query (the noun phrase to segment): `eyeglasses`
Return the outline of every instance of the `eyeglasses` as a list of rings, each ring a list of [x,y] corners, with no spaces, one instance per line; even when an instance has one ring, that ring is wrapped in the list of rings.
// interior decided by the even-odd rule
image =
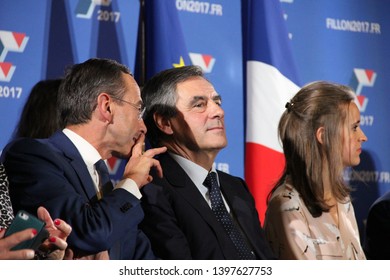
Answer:
[[[141,120],[142,119],[145,112],[146,108],[143,104],[141,106],[137,106],[137,105],[128,101],[115,97],[111,96],[112,98],[125,103],[138,110],[138,120]]]

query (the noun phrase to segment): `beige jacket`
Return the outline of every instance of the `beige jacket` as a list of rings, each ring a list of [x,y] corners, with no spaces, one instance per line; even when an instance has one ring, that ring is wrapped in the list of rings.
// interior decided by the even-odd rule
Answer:
[[[272,196],[267,210],[264,227],[266,232],[266,236],[274,252],[279,259],[302,259],[321,260],[325,259],[346,260],[366,259],[365,255],[360,244],[359,233],[354,212],[353,206],[350,202],[338,204],[339,225],[337,226],[329,213],[323,213],[320,217],[314,218],[310,213],[304,204],[297,191],[290,185],[286,184],[278,188]]]

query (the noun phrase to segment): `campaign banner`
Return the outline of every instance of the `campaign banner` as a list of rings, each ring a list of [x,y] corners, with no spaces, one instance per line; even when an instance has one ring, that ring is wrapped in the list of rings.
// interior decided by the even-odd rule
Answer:
[[[376,198],[390,189],[390,159],[388,151],[390,137],[388,121],[390,117],[388,106],[390,80],[388,78],[390,71],[390,66],[386,61],[390,48],[390,35],[389,31],[390,21],[388,14],[390,1],[372,0],[336,1],[319,0],[315,1],[305,0],[280,0],[283,8],[286,25],[288,30],[294,56],[302,84],[317,80],[328,80],[350,86],[356,93],[357,102],[361,115],[361,127],[368,138],[367,142],[362,144],[361,164],[345,171],[345,178],[355,190],[351,193],[360,231],[362,235],[369,208]]]
[[[134,72],[136,56],[140,4],[139,0],[46,0],[34,1],[12,0],[2,0],[0,12],[0,109],[1,113],[0,120],[0,151],[10,141],[22,109],[32,87],[40,80],[61,78],[67,67],[94,57],[114,59],[126,65]],[[126,162],[112,157],[108,162],[110,174],[115,181],[120,176]]]
[[[216,90],[222,97],[223,102],[222,107],[225,112],[225,123],[227,134],[228,146],[219,153],[215,162],[216,168],[231,174],[243,177],[244,167],[244,125],[242,45],[240,1],[221,0],[215,1],[169,0],[164,1],[154,0],[147,0],[145,4],[146,48],[146,77],[149,78],[161,70],[184,65],[197,65],[201,67]]]
[[[242,44],[241,9],[241,1],[222,0],[200,1],[176,0],[176,8],[178,9],[180,18],[183,23],[183,30],[192,64],[201,66],[218,93],[222,96],[223,101],[222,106],[225,112],[225,122],[228,144],[218,155],[216,159],[216,168],[236,176],[244,177],[244,112],[243,71]]]
[[[48,4],[44,1],[3,0],[1,3],[0,14],[0,117],[0,150],[2,150],[11,137],[25,101],[33,85],[42,78],[44,69],[42,61],[46,48],[45,40],[46,18],[48,10]]]
[[[145,51],[146,78],[165,68],[191,64],[200,65],[222,97],[228,141],[228,146],[220,152],[215,162],[216,168],[234,175],[247,177],[248,184],[257,199],[265,199],[266,192],[260,194],[260,198],[256,197],[257,188],[248,176],[260,172],[263,167],[254,165],[246,171],[243,166],[256,161],[261,156],[266,168],[273,168],[273,160],[267,161],[267,155],[252,155],[248,147],[244,158],[245,138],[274,132],[263,132],[262,127],[248,125],[249,133],[246,127],[248,114],[263,121],[262,125],[271,127],[277,125],[277,118],[266,119],[277,111],[266,112],[273,106],[267,106],[262,110],[253,106],[254,102],[250,101],[247,85],[247,60],[243,58],[243,40],[242,27],[247,18],[241,15],[243,7],[250,2],[267,5],[271,2],[279,4],[286,29],[291,52],[297,70],[298,82],[270,59],[259,60],[267,49],[267,38],[274,39],[280,26],[269,24],[269,29],[265,29],[266,21],[253,30],[256,37],[262,32],[265,37],[253,51],[257,56],[252,57],[250,65],[259,66],[270,65],[298,86],[317,80],[327,80],[349,85],[355,92],[361,115],[361,126],[369,141],[364,143],[361,164],[345,171],[345,177],[355,189],[352,195],[359,226],[362,232],[369,207],[376,198],[390,190],[390,157],[386,154],[390,136],[387,122],[390,112],[387,107],[389,81],[387,77],[390,70],[386,62],[390,49],[389,16],[388,18],[389,2],[380,0],[329,1],[325,0],[262,0],[215,0],[205,1],[183,0],[41,0],[37,1],[1,0],[0,14],[0,151],[11,138],[25,101],[33,85],[43,79],[62,77],[66,67],[93,57],[113,58],[127,65],[132,71],[136,72],[136,62],[141,60],[142,48],[137,58],[137,47],[142,43],[152,42],[153,52],[150,48]],[[145,21],[149,12],[153,15],[152,20],[163,23],[149,30],[146,21],[145,37],[147,42],[140,42],[138,30],[140,18],[141,3],[144,3]],[[108,162],[112,180],[118,180],[126,162],[112,157]],[[275,143],[273,136],[260,139],[266,152],[277,153],[281,158],[281,149]],[[290,53],[283,51],[286,45],[279,43],[272,46],[271,51],[278,51],[279,62],[287,64]],[[277,19],[265,17],[270,13],[264,13],[263,20]],[[175,19],[174,24],[169,19]]]

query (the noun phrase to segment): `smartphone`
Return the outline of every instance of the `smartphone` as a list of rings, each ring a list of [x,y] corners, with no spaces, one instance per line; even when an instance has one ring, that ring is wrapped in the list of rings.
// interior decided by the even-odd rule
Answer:
[[[33,215],[25,211],[21,210],[17,214],[9,227],[6,231],[5,236],[8,236],[16,232],[18,232],[28,228],[34,228],[37,230],[37,234],[34,238],[21,242],[10,250],[28,249],[32,249],[36,251],[39,247],[49,236],[49,232],[45,228],[45,222],[44,222]]]

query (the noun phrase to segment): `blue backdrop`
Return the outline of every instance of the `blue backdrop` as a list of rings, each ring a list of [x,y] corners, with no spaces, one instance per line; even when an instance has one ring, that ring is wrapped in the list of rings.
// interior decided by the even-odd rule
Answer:
[[[387,107],[390,69],[386,59],[390,56],[390,16],[390,0],[342,0],[338,1],[318,0],[274,0],[281,3],[299,76],[302,84],[315,80],[330,80],[352,86],[358,95],[362,119],[362,127],[369,140],[364,146],[361,165],[345,173],[345,177],[355,186],[354,199],[355,208],[360,228],[364,229],[364,221],[369,207],[375,198],[390,189],[390,158],[387,151],[390,135],[387,122],[390,112]],[[105,57],[115,59],[125,64],[133,71],[139,70],[136,58],[138,39],[140,0],[37,0],[33,1],[13,0],[1,0],[0,19],[0,150],[9,140],[31,87],[41,79],[61,77],[66,66],[83,61],[91,57]],[[151,47],[146,51],[150,56],[146,64],[149,76],[162,69],[181,63],[180,56],[184,57],[182,63],[201,65],[223,98],[229,145],[219,155],[216,161],[217,168],[238,176],[244,177],[244,115],[244,83],[242,51],[243,44],[241,30],[241,0],[194,1],[190,0],[146,0],[146,13],[154,12],[155,20],[159,20],[156,16],[176,19],[178,23],[168,30],[150,29],[146,26],[146,38],[153,39],[154,55],[161,58],[169,55],[163,52],[162,44],[171,43],[165,50],[170,51],[180,42],[184,47],[181,54],[175,52],[174,60],[159,65],[149,52]],[[112,176],[117,180],[125,163],[112,158],[109,162]]]
[[[369,207],[377,197],[390,189],[390,161],[389,152],[390,134],[388,121],[390,117],[390,111],[388,107],[389,98],[388,91],[390,84],[389,76],[390,72],[390,67],[386,59],[390,54],[390,19],[388,15],[390,11],[390,0],[354,0],[332,1],[322,0],[312,1],[308,0],[292,1],[281,1],[284,10],[286,22],[292,44],[294,56],[302,83],[305,83],[315,80],[328,80],[352,86],[358,96],[361,115],[361,127],[369,139],[363,146],[363,152],[361,156],[361,164],[345,173],[345,177],[355,189],[353,193],[354,205],[359,227],[362,232]]]

